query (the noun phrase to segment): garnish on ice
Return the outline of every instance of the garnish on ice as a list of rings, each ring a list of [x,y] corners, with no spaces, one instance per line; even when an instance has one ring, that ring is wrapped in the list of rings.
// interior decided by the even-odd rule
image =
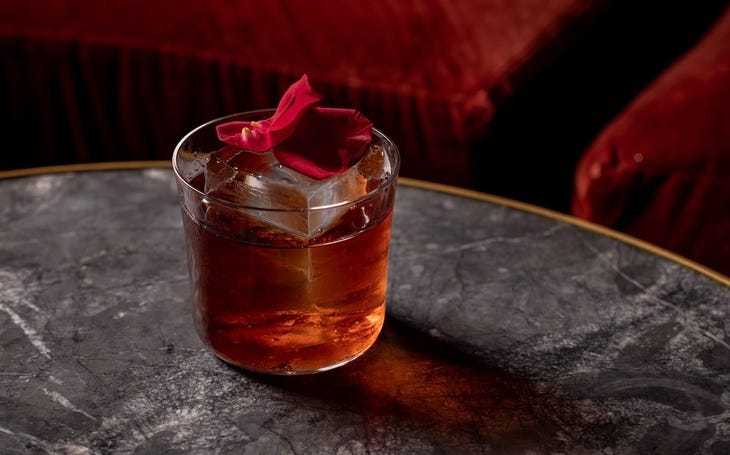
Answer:
[[[323,96],[313,90],[305,74],[286,91],[272,117],[258,121],[236,121],[222,124],[217,127],[218,138],[225,143],[256,153],[272,151],[279,163],[309,177],[320,180],[343,172],[358,162],[367,150],[372,138],[372,123],[359,112],[352,109],[330,108],[316,106]]]

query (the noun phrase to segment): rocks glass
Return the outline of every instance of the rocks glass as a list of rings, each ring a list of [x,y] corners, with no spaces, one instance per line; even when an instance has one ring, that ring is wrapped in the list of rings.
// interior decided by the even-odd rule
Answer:
[[[200,126],[184,137],[175,149],[173,161],[185,230],[195,325],[201,338],[217,356],[228,362],[252,371],[279,374],[297,374],[319,372],[345,364],[366,351],[375,341],[384,323],[390,229],[400,158],[397,148],[389,138],[373,128],[371,144],[362,159],[346,172],[321,180],[315,180],[280,165],[271,153],[253,154],[222,143],[216,135],[216,126],[225,122],[259,120],[271,115],[271,111],[256,111],[221,118]]]

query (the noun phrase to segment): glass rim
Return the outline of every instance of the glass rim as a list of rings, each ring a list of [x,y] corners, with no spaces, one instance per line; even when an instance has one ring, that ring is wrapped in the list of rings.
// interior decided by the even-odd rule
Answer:
[[[392,152],[387,155],[392,156],[391,165],[391,172],[377,188],[357,198],[319,206],[300,208],[281,208],[261,207],[237,203],[213,196],[192,186],[181,174],[178,168],[177,159],[183,144],[199,131],[217,124],[245,115],[253,115],[260,114],[264,116],[272,113],[276,110],[271,108],[239,112],[216,118],[199,125],[191,130],[182,137],[175,147],[172,157],[172,167],[177,181],[181,183],[189,190],[211,202],[237,209],[273,212],[307,212],[327,210],[363,202],[376,196],[397,182],[400,165],[400,153],[395,143],[386,135],[376,128],[372,127],[372,132],[385,142]]]

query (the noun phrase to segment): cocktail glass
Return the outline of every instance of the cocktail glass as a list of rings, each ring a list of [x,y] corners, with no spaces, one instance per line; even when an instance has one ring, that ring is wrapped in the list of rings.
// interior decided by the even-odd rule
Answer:
[[[320,181],[314,181],[276,163],[272,155],[241,152],[219,141],[215,126],[226,122],[259,120],[269,117],[273,111],[254,111],[221,118],[199,126],[184,137],[174,151],[173,160],[185,231],[195,326],[201,339],[221,359],[248,370],[277,374],[298,374],[319,372],[340,366],[358,357],[375,342],[384,322],[390,230],[400,157],[396,146],[388,137],[374,129],[370,147],[361,161],[343,174]]]

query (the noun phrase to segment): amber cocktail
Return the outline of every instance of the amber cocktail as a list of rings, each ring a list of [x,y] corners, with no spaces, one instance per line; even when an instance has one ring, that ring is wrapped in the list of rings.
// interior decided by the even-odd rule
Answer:
[[[182,209],[190,273],[195,325],[202,339],[216,355],[228,362],[254,371],[283,374],[311,373],[333,368],[356,358],[374,343],[383,325],[385,309],[389,239],[399,160],[397,148],[388,138],[376,130],[372,130],[372,140],[362,158],[345,172],[322,180],[311,179],[281,165],[271,153],[253,153],[219,142],[215,132],[216,125],[237,120],[255,120],[269,116],[271,112],[250,112],[213,121],[192,131],[177,146],[173,159]]]

